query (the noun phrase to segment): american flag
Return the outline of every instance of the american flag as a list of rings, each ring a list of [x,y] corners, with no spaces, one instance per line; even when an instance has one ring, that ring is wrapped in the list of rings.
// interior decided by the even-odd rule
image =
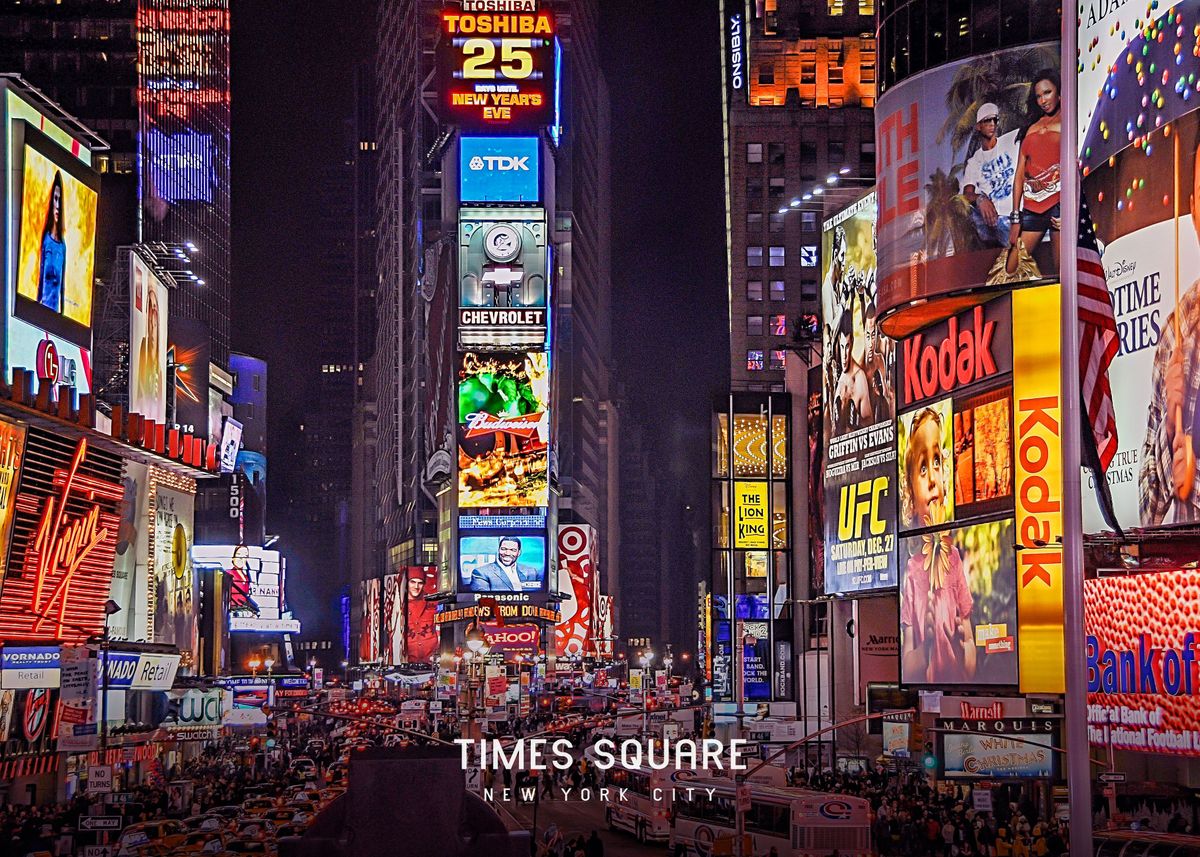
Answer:
[[[1110,296],[1096,236],[1086,199],[1080,198],[1077,257],[1080,348],[1081,395],[1101,473],[1106,471],[1117,450],[1117,430],[1108,372],[1109,367],[1119,350],[1119,339]]]

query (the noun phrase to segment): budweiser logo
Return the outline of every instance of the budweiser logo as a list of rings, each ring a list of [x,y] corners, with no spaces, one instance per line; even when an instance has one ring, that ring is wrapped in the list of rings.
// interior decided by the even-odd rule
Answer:
[[[532,438],[537,435],[540,425],[544,422],[545,414],[537,413],[514,417],[501,418],[482,412],[478,412],[468,415],[466,423],[466,438],[497,432],[506,432]]]

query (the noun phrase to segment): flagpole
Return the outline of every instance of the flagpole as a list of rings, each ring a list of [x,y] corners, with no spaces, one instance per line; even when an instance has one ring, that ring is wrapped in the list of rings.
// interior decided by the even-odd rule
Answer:
[[[1064,721],[1070,820],[1070,854],[1092,855],[1091,771],[1090,767],[1086,699],[1086,657],[1083,612],[1083,578],[1081,447],[1082,421],[1079,364],[1080,357],[1078,292],[1079,192],[1077,37],[1077,12],[1074,4],[1062,5],[1060,202],[1061,222],[1059,247],[1061,290],[1061,422],[1063,490],[1062,498],[1065,686]]]

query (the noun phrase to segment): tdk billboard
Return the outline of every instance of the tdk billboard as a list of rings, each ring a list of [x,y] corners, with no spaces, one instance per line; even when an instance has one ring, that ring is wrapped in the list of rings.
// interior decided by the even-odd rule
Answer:
[[[521,203],[536,204],[540,202],[539,171],[540,140],[535,137],[465,137],[460,137],[460,201],[464,204],[495,203]]]

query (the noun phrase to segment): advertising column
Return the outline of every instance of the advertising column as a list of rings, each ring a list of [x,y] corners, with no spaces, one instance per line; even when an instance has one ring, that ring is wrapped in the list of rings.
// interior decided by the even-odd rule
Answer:
[[[461,609],[443,611],[437,618],[443,622],[474,618],[479,599],[493,600],[505,618],[553,618],[545,606],[557,584],[554,558],[557,540],[551,489],[551,247],[546,188],[554,166],[542,131],[557,124],[557,46],[554,16],[534,1],[515,10],[477,11],[478,4],[450,5],[441,12],[438,54],[439,107],[443,120],[460,131],[445,174],[457,176],[458,317],[455,380],[457,392],[456,591]],[[572,602],[577,615],[592,627],[590,583],[586,600]]]

